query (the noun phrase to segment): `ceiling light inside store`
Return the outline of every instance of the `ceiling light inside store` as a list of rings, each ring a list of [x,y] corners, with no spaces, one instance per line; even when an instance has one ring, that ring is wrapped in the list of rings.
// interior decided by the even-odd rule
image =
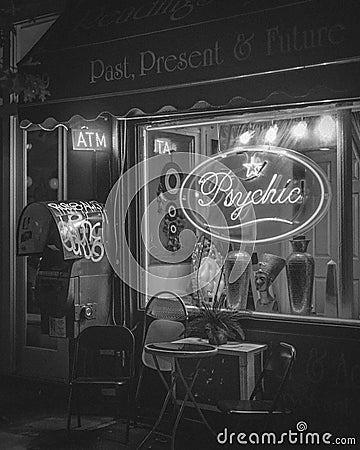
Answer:
[[[296,124],[292,130],[293,136],[297,139],[301,139],[305,137],[307,133],[307,123],[303,120],[302,120]]]
[[[277,135],[278,130],[278,126],[275,124],[276,125],[272,125],[267,131],[265,137],[265,142],[270,144],[275,142]]]
[[[248,130],[240,135],[239,139],[240,143],[245,145],[248,144],[252,137],[254,136],[255,132],[256,131],[250,131]]]
[[[336,123],[333,117],[329,115],[324,115],[326,116],[321,117],[318,124],[318,131],[319,135],[322,140],[330,141],[331,140],[335,137],[336,127]]]

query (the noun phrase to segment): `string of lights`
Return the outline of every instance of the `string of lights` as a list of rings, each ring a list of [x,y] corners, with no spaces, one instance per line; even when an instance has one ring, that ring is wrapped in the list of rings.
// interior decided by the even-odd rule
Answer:
[[[336,129],[336,119],[331,115],[326,115],[320,116],[313,132],[317,134],[321,141],[329,142],[335,137]],[[301,117],[301,120],[294,124],[291,131],[293,137],[297,140],[306,138],[310,132],[307,121]],[[279,131],[279,126],[274,121],[267,130],[264,137],[264,144],[273,144],[278,137]],[[249,124],[249,129],[241,133],[237,139],[240,144],[245,145],[251,144],[252,140],[256,139],[256,132]]]

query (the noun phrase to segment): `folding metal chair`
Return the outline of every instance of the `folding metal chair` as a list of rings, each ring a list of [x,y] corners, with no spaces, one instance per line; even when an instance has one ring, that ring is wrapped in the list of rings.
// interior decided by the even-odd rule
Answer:
[[[292,345],[282,342],[272,349],[272,350],[256,383],[249,400],[222,400],[217,403],[217,407],[221,412],[229,414],[238,414],[267,415],[268,417],[273,414],[286,414],[292,412],[286,408],[283,402],[283,393],[290,376],[291,371],[296,357],[296,350]]]
[[[138,402],[145,367],[156,370],[154,359],[144,351],[145,344],[160,342],[169,342],[184,337],[188,318],[186,307],[180,296],[169,291],[160,291],[149,299],[144,312],[143,329],[143,338],[141,363],[135,399],[136,405]],[[158,358],[159,366],[161,372],[171,372],[173,367],[171,358]],[[162,376],[163,384],[168,388],[167,380]]]
[[[92,326],[83,330],[78,337],[76,343],[72,374],[70,384],[70,390],[68,402],[68,406],[67,429],[70,430],[73,401],[76,400],[77,414],[77,426],[81,427],[80,404],[80,391],[87,386],[109,387],[120,388],[125,391],[127,404],[127,410],[126,443],[129,439],[129,431],[131,415],[130,412],[132,405],[131,398],[135,371],[134,368],[135,340],[133,334],[128,328],[121,326]]]

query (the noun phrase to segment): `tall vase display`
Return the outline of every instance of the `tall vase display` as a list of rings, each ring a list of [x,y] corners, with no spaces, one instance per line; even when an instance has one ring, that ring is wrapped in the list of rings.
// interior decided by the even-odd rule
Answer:
[[[310,240],[305,239],[305,236],[299,236],[290,241],[293,251],[288,257],[286,261],[286,269],[288,285],[290,308],[292,314],[305,315],[309,315],[311,311],[314,276],[314,259],[309,252],[307,254],[307,248]]]
[[[224,269],[227,294],[227,303],[229,307],[239,309],[246,309],[249,285],[251,265],[251,257],[246,251],[231,251],[226,257]]]

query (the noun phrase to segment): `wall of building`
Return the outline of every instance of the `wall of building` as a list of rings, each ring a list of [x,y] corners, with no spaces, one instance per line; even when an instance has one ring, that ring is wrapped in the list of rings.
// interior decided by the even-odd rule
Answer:
[[[0,282],[1,290],[0,313],[0,373],[8,374],[14,372],[16,367],[16,327],[23,326],[23,318],[16,316],[16,303],[17,297],[15,271],[15,262],[16,218],[19,211],[19,180],[23,175],[22,167],[19,163],[22,150],[21,134],[17,122],[17,110],[16,99],[10,91],[5,88],[2,91],[2,103],[0,107],[0,120],[1,126],[0,133],[1,201],[0,207],[1,215],[1,228],[2,236],[0,249],[1,261],[1,274]],[[49,3],[45,9],[40,8],[33,11],[38,11],[41,16],[37,19],[25,19],[25,17],[32,17],[29,10],[25,15],[14,16],[15,33],[10,26],[3,29],[4,37],[3,45],[1,49],[2,55],[2,69],[15,68],[16,64],[47,30],[56,19],[59,10],[55,3],[49,11]],[[53,13],[42,15],[48,11]],[[24,20],[16,22],[20,17]]]

